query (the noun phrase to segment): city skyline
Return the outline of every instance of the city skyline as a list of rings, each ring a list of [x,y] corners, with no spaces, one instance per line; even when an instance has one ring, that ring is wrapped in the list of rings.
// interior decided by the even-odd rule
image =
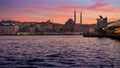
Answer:
[[[7,20],[14,20],[19,21],[38,22],[45,21],[52,18],[53,22],[63,24],[70,18],[74,19],[74,11],[75,9],[77,14],[76,17],[76,22],[79,23],[80,23],[80,13],[82,10],[83,16],[83,24],[91,24],[96,23],[96,19],[99,15],[103,15],[104,17],[108,17],[108,21],[112,21],[120,18],[120,7],[119,0],[69,0],[53,0],[49,1],[45,0],[14,0],[1,0],[0,3],[0,20],[4,19]]]

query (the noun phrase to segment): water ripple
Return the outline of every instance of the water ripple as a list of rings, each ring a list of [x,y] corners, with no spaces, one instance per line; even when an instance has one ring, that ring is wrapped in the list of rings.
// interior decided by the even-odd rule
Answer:
[[[64,36],[0,36],[0,68],[14,68],[27,67],[27,68],[31,67],[36,68],[43,67],[59,67],[72,68],[76,67],[83,68],[120,68],[120,42],[112,39],[106,38],[85,38],[81,36],[67,36],[62,35]]]

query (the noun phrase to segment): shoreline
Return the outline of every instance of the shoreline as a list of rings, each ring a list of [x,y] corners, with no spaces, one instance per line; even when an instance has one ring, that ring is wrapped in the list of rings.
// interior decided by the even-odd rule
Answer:
[[[0,35],[1,36],[45,36],[50,35],[48,36],[53,36],[66,35],[83,35],[81,34],[29,34],[25,35]]]

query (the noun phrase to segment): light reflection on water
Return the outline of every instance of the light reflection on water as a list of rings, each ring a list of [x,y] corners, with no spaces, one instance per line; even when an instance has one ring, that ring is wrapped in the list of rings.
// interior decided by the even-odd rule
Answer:
[[[62,35],[64,36],[0,36],[0,67],[27,67],[25,66],[30,67],[71,67],[90,68],[112,68],[112,67],[116,68],[120,68],[120,41],[107,38],[85,38],[81,36],[66,36]]]

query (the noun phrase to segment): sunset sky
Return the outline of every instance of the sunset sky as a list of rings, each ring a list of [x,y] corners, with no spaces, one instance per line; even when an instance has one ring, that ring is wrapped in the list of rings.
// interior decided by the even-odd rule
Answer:
[[[53,19],[53,22],[58,23],[64,24],[69,18],[73,18],[73,13],[75,9],[77,12],[77,23],[81,22],[79,20],[80,13],[82,10],[83,14],[83,23],[85,24],[89,24],[96,23],[96,17],[97,19],[99,15],[102,15],[104,17],[108,17],[108,20],[111,21],[118,19],[120,19],[120,0],[0,0],[0,20],[4,19],[7,20],[13,20],[20,21],[25,22],[23,21],[34,22],[38,22],[45,21],[49,19]]]

